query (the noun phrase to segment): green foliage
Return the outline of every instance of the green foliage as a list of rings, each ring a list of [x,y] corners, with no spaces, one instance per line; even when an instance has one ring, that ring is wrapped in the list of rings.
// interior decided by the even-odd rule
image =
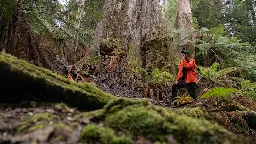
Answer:
[[[197,20],[200,27],[204,27],[208,28],[215,27],[221,23],[223,23],[224,19],[224,18],[222,11],[223,7],[224,9],[224,5],[220,2],[222,1],[208,0],[193,0],[192,3],[192,11],[194,18],[195,16]]]
[[[244,80],[241,84],[241,90],[240,88],[239,93],[243,96],[255,99],[256,97],[256,82],[252,82],[248,80]]]
[[[154,69],[152,73],[151,72],[151,76],[150,81],[160,83],[170,83],[175,81],[175,77],[171,74],[170,73],[165,71],[161,71],[158,69]]]
[[[256,27],[255,25],[256,23],[255,12],[253,4],[255,5],[255,1],[253,0],[246,0],[242,1],[240,0],[224,1],[226,2],[215,0],[193,0],[192,3],[192,11],[193,15],[197,20],[200,27],[211,28],[218,26],[219,24],[224,25],[228,35],[231,35],[237,37],[243,41],[241,42],[248,42],[254,46],[255,46],[256,31]]]
[[[248,42],[253,45],[255,46],[256,43],[255,42],[256,35],[255,30],[256,32],[256,25],[255,27],[256,22],[254,17],[252,11],[255,11],[253,4],[253,2],[255,6],[255,1],[253,0],[247,0],[243,1],[239,0],[232,0],[225,9],[226,18],[226,22],[228,22],[230,23],[227,27],[228,32],[233,34],[244,42]]]
[[[79,5],[76,0],[70,0],[66,5],[62,5],[56,0],[42,0],[38,1],[34,0],[28,0],[24,1],[23,10],[27,15],[30,26],[34,32],[40,35],[46,34],[52,38],[59,40],[60,39],[65,41],[68,46],[69,44],[71,48],[75,49],[85,45],[88,46],[92,39],[94,31],[98,23],[101,18],[101,12],[104,2],[103,0],[87,0],[83,6]]]
[[[218,69],[220,65],[220,64],[215,62],[212,66],[208,67],[206,67],[198,66],[199,70],[200,70],[200,74],[205,78],[213,82],[217,83],[221,80],[227,80],[229,79],[228,74],[237,70],[236,69],[235,67],[227,68],[225,68],[221,70],[218,70]]]
[[[214,88],[213,88],[209,90],[200,97],[201,98],[217,97],[222,100],[226,100],[228,96],[230,96],[236,93],[237,91],[238,93],[238,90],[234,88],[217,87],[216,87]]]
[[[255,65],[256,57],[256,52],[255,48],[250,45],[251,44],[240,42],[242,41],[235,37],[230,37],[223,35],[225,34],[224,27],[220,25],[220,26],[207,30],[209,29],[201,29],[200,32],[201,37],[198,41],[197,47],[199,51],[197,54],[197,63],[200,65],[207,65],[211,64],[215,61],[217,61],[221,62],[222,66],[227,67],[237,67],[241,68],[246,79],[255,79],[256,71],[256,63]]]
[[[113,130],[109,128],[102,127],[95,125],[87,125],[89,126],[85,126],[82,130],[80,138],[80,142],[90,144],[128,144],[130,143],[130,139],[127,137],[122,137],[116,136]]]
[[[15,13],[16,9],[16,6],[17,0],[1,0],[0,3],[0,19],[1,23],[4,23],[10,21],[8,20],[12,20],[11,19]]]

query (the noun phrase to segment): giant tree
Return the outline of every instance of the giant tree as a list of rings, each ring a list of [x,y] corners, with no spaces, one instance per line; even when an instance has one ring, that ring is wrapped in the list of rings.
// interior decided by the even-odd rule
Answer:
[[[113,39],[119,41],[120,45],[126,51],[133,59],[137,57],[141,64],[141,59],[145,59],[145,52],[144,54],[143,44],[149,39],[156,35],[169,35],[169,31],[164,22],[160,5],[158,0],[106,0],[103,9],[103,17],[102,21],[98,24],[95,35],[95,45],[99,47],[101,42],[108,39]]]

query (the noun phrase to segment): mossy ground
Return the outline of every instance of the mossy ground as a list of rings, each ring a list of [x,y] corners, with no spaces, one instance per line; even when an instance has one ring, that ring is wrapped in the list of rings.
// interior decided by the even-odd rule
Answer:
[[[81,133],[80,140],[80,142],[84,143],[93,144],[129,144],[131,141],[129,137],[119,136],[117,136],[113,130],[109,128],[101,127],[97,125],[89,125],[84,127]]]
[[[184,109],[179,112],[184,114],[180,115],[172,111],[161,107],[156,106],[149,104],[146,100],[140,101],[136,101],[119,99],[111,102],[106,105],[102,111],[97,111],[95,117],[91,120],[97,123],[102,123],[106,126],[118,131],[122,131],[128,135],[138,136],[142,136],[149,140],[153,142],[167,143],[167,136],[173,135],[175,139],[179,143],[186,143],[190,144],[201,143],[223,143],[227,142],[236,143],[235,139],[236,139],[235,135],[216,123],[212,123],[202,118],[198,119],[197,117],[203,116],[202,110],[198,109],[192,110],[195,112],[184,112],[187,110]],[[187,114],[193,117],[185,116]]]

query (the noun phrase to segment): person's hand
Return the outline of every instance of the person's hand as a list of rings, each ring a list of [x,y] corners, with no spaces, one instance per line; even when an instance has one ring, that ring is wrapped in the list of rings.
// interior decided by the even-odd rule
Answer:
[[[177,82],[179,81],[175,81],[175,84],[179,83]]]

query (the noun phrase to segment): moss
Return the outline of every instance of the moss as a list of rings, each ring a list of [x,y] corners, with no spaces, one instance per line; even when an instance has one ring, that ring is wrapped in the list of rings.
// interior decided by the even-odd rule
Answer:
[[[70,130],[71,132],[72,129],[73,128],[65,124],[61,123],[56,123],[53,125],[55,129],[61,129]]]
[[[195,144],[196,143],[219,143],[228,142],[237,143],[235,135],[225,129],[217,124],[211,122],[204,119],[198,119],[193,117],[200,117],[203,115],[202,111],[199,109],[195,109],[189,112],[187,110],[186,114],[189,114],[192,118],[187,116],[178,114],[170,109],[166,109],[161,107],[152,105],[146,100],[137,101],[129,100],[119,99],[110,102],[105,106],[103,110],[98,112],[94,119],[104,123],[107,126],[116,130],[122,131],[129,135],[142,136],[153,142],[158,142],[163,143],[167,142],[166,136],[173,135],[175,139],[179,143]],[[186,110],[183,110],[184,113]]]
[[[27,128],[29,132],[30,131],[33,131],[44,128],[47,125],[45,124],[46,123],[32,126],[34,124],[38,122],[38,121],[42,122],[46,122],[47,123],[53,120],[53,119],[57,119],[58,118],[54,115],[50,113],[44,112],[46,113],[40,113],[36,114],[33,116],[29,116],[24,118],[21,123],[18,127],[17,130],[18,132],[22,132],[26,130]],[[31,126],[33,127],[30,127]]]
[[[208,113],[204,110],[199,107],[195,107],[197,108],[185,108],[177,109],[175,112],[179,113],[178,114],[187,116],[195,118],[204,118],[208,117]]]
[[[1,82],[0,86],[9,93],[6,95],[1,95],[1,99],[4,101],[19,101],[28,98],[25,98],[27,95],[38,96],[54,101],[60,101],[79,108],[90,109],[97,109],[101,108],[111,100],[117,98],[112,95],[104,92],[96,88],[88,83],[77,83],[69,80],[56,74],[49,70],[35,66],[17,58],[5,53],[1,52],[0,55],[0,67],[1,71],[0,76]],[[9,91],[9,89],[15,87],[15,91]],[[20,92],[19,96],[15,95],[16,91]]]
[[[37,124],[39,125],[35,125],[29,128],[28,131],[29,132],[31,132],[43,129],[47,127],[47,124]]]
[[[101,108],[100,110],[95,110],[95,111],[80,113],[78,116],[77,114],[77,118],[86,118],[95,117],[101,115],[103,111]]]
[[[30,123],[34,123],[38,121],[50,121],[58,117],[50,113],[46,112],[43,113],[39,113],[34,115],[35,116],[26,117],[23,121]]]
[[[64,103],[55,103],[57,104],[53,104],[53,108],[62,112],[62,113],[65,112],[74,112],[75,109],[73,109],[68,106]]]
[[[129,106],[124,109],[116,112],[114,114],[108,115],[105,119],[105,123],[109,126],[120,130],[124,130],[126,132],[130,134],[137,135],[142,135],[154,140],[159,140],[163,141],[165,140],[165,136],[158,132],[160,132],[167,133],[167,129],[165,126],[165,120],[160,114],[153,110],[146,107],[140,106]]]
[[[130,143],[130,139],[129,138],[116,136],[113,130],[108,128],[102,127],[95,125],[88,125],[90,126],[85,126],[82,130],[80,138],[80,142],[84,143],[93,144],[128,144]]]

